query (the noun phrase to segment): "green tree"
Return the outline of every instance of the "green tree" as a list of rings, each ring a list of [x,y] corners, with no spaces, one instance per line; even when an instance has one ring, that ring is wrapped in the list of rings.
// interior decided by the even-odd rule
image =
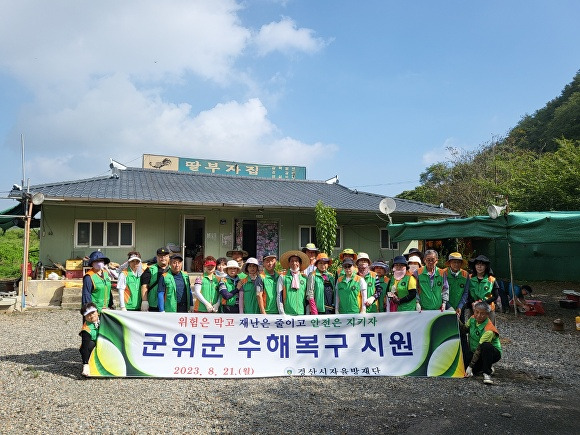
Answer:
[[[317,246],[320,251],[326,253],[330,257],[332,257],[333,251],[336,241],[337,222],[336,217],[336,211],[332,208],[328,206],[325,206],[323,202],[319,200],[316,205],[315,209],[316,231],[316,238],[318,246]]]

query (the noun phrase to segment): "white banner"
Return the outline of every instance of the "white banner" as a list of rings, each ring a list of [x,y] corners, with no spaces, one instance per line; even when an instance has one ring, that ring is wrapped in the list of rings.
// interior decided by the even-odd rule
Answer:
[[[366,314],[362,315],[302,316],[198,314],[103,311],[96,349],[90,359],[91,376],[149,376],[153,377],[218,378],[263,377],[302,375],[307,376],[432,376],[461,377],[464,373],[456,313],[434,311]]]

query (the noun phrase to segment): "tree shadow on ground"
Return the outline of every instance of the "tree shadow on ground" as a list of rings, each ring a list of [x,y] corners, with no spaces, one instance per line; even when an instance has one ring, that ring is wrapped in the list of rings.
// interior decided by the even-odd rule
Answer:
[[[0,356],[0,362],[6,361],[22,365],[22,370],[34,370],[46,372],[69,378],[80,378],[81,364],[80,354],[78,348],[67,348],[62,350],[52,351],[41,351],[34,353],[28,353],[16,355],[8,355]]]

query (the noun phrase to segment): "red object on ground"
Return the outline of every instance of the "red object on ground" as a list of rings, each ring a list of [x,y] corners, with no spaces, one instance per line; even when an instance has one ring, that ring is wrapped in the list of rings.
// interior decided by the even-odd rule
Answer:
[[[545,314],[545,311],[543,306],[543,302],[538,300],[525,300],[529,307],[529,310],[525,312],[525,315],[532,316],[541,315]]]

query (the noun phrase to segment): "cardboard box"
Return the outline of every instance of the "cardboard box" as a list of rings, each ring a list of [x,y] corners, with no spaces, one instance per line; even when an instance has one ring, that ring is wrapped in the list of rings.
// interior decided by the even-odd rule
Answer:
[[[70,260],[66,260],[66,270],[82,270],[83,266],[83,259],[68,259]]]

